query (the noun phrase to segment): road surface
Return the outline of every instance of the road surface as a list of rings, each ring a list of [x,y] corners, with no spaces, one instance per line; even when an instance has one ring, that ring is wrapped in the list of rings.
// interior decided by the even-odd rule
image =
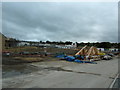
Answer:
[[[51,61],[34,63],[28,64],[31,66],[38,69],[37,71],[31,72],[29,73],[12,76],[3,78],[3,88],[109,88],[109,87],[114,79],[118,72],[118,58],[115,57],[114,59],[107,61],[103,60],[101,61],[97,61],[97,64],[81,64],[73,62],[61,61]],[[4,77],[4,73],[3,76]]]

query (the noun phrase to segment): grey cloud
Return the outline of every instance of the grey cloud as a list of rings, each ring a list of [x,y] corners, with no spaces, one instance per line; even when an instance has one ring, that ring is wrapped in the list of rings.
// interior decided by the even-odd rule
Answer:
[[[75,2],[77,3],[64,2],[60,3],[56,2],[57,3],[50,2],[52,3],[48,2],[42,3],[44,2],[34,3],[24,3],[26,2],[20,3],[11,2],[7,3],[3,3],[2,9],[3,17],[3,34],[10,37],[14,37],[18,39],[27,40],[36,40],[41,41],[39,40],[47,41],[45,40],[60,41],[64,41],[68,40],[80,42],[81,41],[104,41],[117,42],[118,33],[117,30],[117,3],[96,3],[98,2],[89,3]]]

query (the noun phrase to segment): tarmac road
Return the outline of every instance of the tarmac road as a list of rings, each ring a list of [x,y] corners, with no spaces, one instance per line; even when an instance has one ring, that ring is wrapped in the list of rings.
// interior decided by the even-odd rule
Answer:
[[[118,72],[118,58],[114,58],[114,59],[107,61],[101,60],[103,61],[97,61],[97,64],[81,64],[72,62],[62,61],[55,61],[41,62],[29,64],[32,66],[39,69],[38,70],[38,71],[33,72],[25,74],[19,75],[17,75],[13,77],[9,77],[3,78],[3,88],[109,88],[110,85],[114,79]]]

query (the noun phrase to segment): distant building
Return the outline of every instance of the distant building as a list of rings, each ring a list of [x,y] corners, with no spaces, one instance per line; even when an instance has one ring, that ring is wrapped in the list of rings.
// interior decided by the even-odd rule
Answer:
[[[43,44],[39,43],[38,46],[41,47],[55,47],[55,45],[51,44]]]
[[[118,48],[109,48],[109,51],[114,51],[112,52],[117,51],[118,51]]]
[[[96,48],[100,51],[118,51],[118,48],[111,48],[107,49],[101,48]]]
[[[3,49],[5,48],[5,42],[7,38],[8,37],[4,36],[1,32],[0,34],[0,40],[1,44],[0,42],[0,48]]]
[[[77,43],[75,42],[76,43],[72,43],[72,47],[76,48],[77,47]]]
[[[105,49],[103,48],[96,48],[100,51],[105,51]]]
[[[15,39],[11,38],[7,38],[5,41],[5,47],[16,47],[19,41]]]
[[[72,45],[55,45],[55,47],[60,48],[69,49],[78,47],[77,46],[77,44],[75,43],[70,44]]]
[[[16,47],[18,43],[19,42],[15,39],[11,38],[9,38],[5,36],[1,33],[0,34],[0,38],[1,44],[0,45],[2,49],[4,49],[10,47]]]
[[[17,46],[30,46],[30,43],[25,41],[19,41],[17,44]]]

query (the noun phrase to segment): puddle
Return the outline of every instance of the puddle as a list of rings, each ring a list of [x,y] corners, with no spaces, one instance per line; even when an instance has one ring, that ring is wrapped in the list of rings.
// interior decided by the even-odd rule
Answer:
[[[101,76],[101,74],[94,73],[84,72],[79,72],[71,70],[66,70],[60,67],[48,67],[43,69],[51,70],[60,71],[71,72],[83,74],[89,74],[94,75]]]
[[[20,75],[27,74],[37,71],[38,71],[38,68],[33,66],[29,64],[21,64],[17,65],[2,65],[2,78],[4,78],[16,76]],[[39,68],[39,70],[40,70],[40,69]]]

